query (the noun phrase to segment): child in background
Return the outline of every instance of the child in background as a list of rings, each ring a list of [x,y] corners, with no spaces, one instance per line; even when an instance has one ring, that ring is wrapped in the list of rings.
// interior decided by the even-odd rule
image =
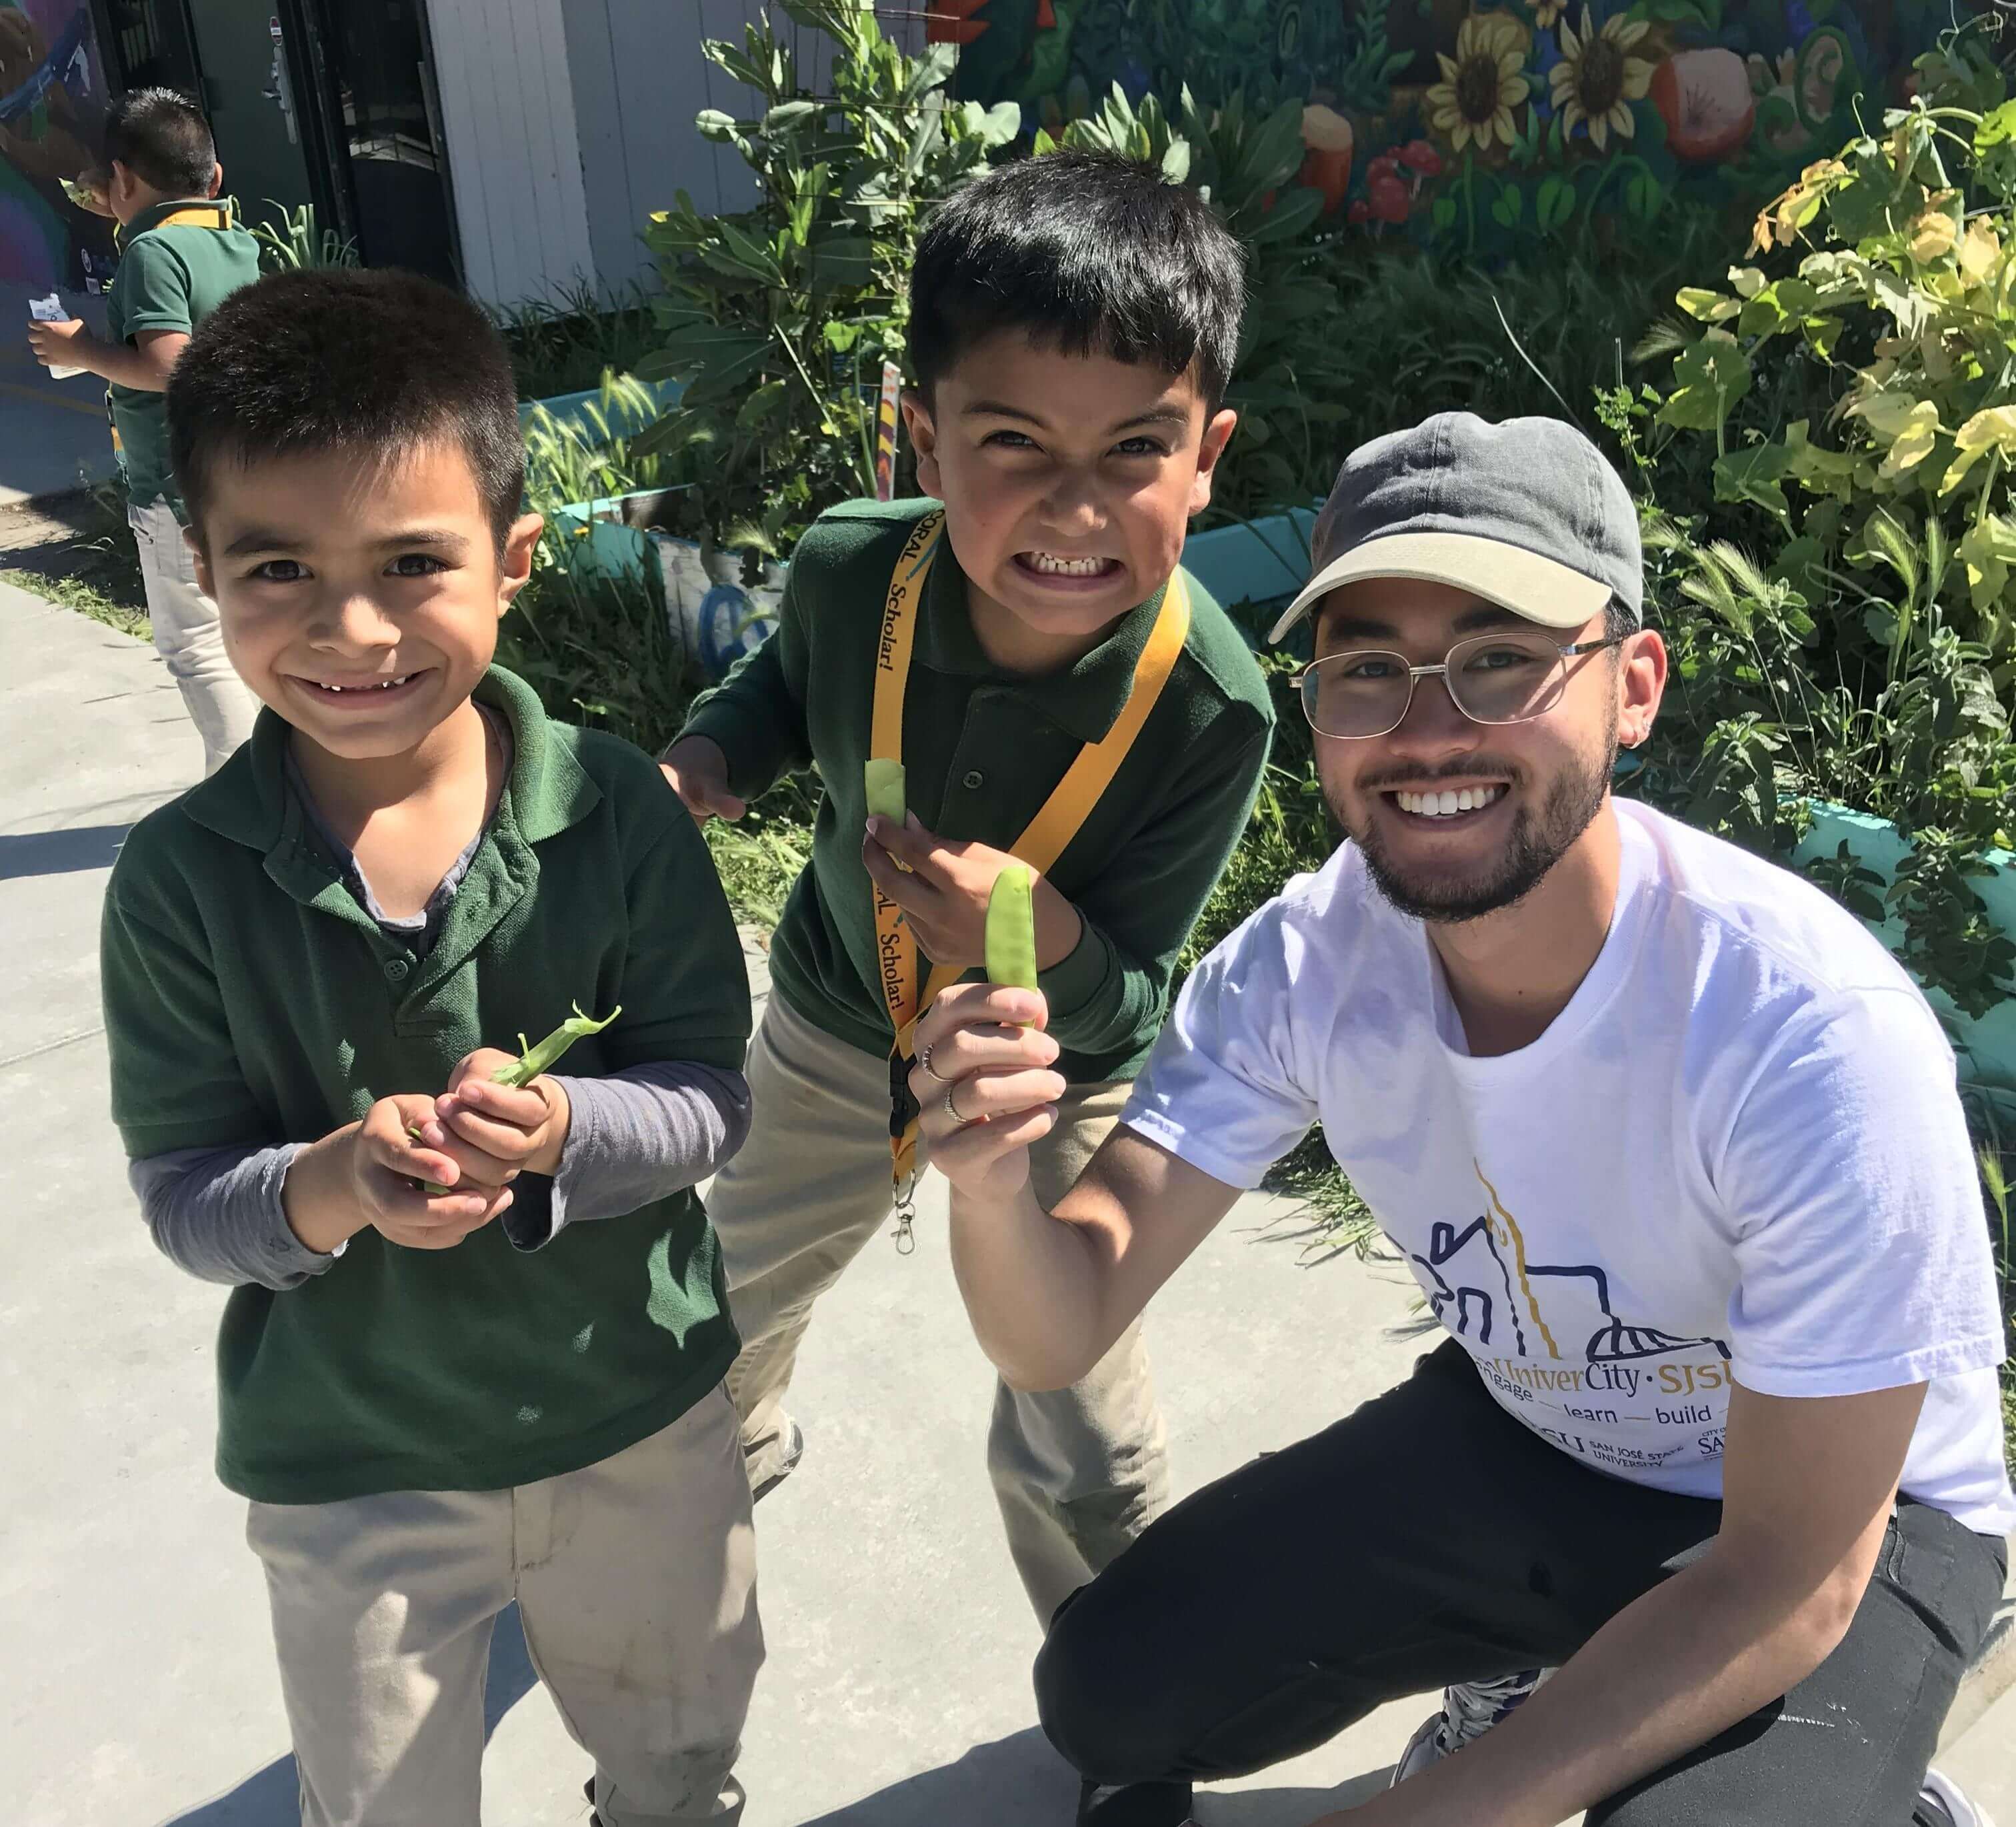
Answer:
[[[1265,681],[1239,629],[1178,565],[1190,518],[1202,509],[1236,416],[1222,405],[1243,315],[1243,253],[1201,199],[1146,167],[1109,157],[1060,153],[995,171],[942,207],[923,237],[911,285],[913,379],[904,408],[929,500],[848,505],[825,515],[797,548],[776,634],[693,707],[664,771],[696,818],[734,817],[785,771],[816,762],[826,786],[812,851],[772,941],[773,992],[751,1055],[752,1137],[709,1194],[746,1347],[732,1380],[759,1496],[796,1465],[803,1440],[782,1406],[812,1306],[887,1217],[892,1203],[892,1087],[908,1070],[899,1046],[931,966],[956,976],[980,966],[988,892],[1015,848],[1041,870],[1033,890],[1039,967],[1064,1095],[1057,1124],[1035,1152],[1038,1180],[1060,1194],[1113,1124],[1158,1025],[1175,958],[1248,818],[1273,727]],[[1165,1501],[1165,1437],[1139,1333],[1131,1330],[1085,1382],[1049,1395],[999,1390],[988,1455],[1015,1561],[1040,1620],[1121,1552]],[[906,775],[909,818],[869,818],[864,761],[900,760]],[[1073,765],[1118,757],[1117,770],[1089,797]],[[893,1113],[902,1171],[913,1108]],[[1056,816],[1031,829],[1054,793]]]
[[[99,340],[81,320],[34,323],[28,336],[35,357],[51,369],[85,369],[104,378],[155,643],[203,741],[206,774],[214,773],[250,733],[258,706],[226,658],[216,606],[199,584],[183,531],[188,518],[171,470],[164,396],[169,377],[196,327],[231,293],[258,277],[258,246],[218,199],[223,180],[208,125],[195,103],[167,88],[129,92],[113,103],[105,128],[103,170],[88,184],[120,225],[120,262],[106,300],[109,340]]]
[[[528,686],[491,663],[499,620],[527,577],[542,523],[520,512],[523,455],[509,358],[478,307],[424,279],[335,269],[270,278],[236,295],[197,331],[170,387],[175,470],[190,514],[198,577],[219,606],[233,663],[265,707],[252,739],[217,775],[137,825],[112,873],[102,957],[114,1110],[156,1242],[182,1268],[231,1287],[219,1338],[220,1476],[251,1502],[249,1538],[264,1564],[307,1822],[337,1825],[476,1820],[488,1645],[495,1617],[516,1599],[533,1662],[596,1767],[590,1793],[601,1827],[734,1822],[742,1802],[731,1768],[761,1649],[747,1482],[724,1376],[736,1353],[716,1243],[693,1187],[733,1152],[746,1128],[749,995],[736,934],[704,846],[644,756],[615,739],[549,721]],[[612,1023],[574,1045],[565,1074],[499,1086],[499,1042],[551,1030],[574,1004]]]

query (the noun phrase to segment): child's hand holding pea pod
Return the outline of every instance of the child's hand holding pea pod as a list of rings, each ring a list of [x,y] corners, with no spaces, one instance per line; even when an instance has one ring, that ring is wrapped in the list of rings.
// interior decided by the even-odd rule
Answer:
[[[521,1034],[520,1056],[499,1066],[488,1074],[488,1083],[509,1090],[523,1090],[553,1066],[578,1039],[603,1031],[621,1014],[621,1005],[599,1020],[585,1016],[576,1004],[574,1014],[535,1046],[528,1045]],[[485,1111],[481,1092],[470,1095],[464,1081],[441,1101],[471,1112],[478,1135],[467,1138],[474,1145],[516,1151],[518,1135],[530,1135],[524,1125],[539,1123],[551,1113],[542,1100],[539,1114],[525,1110],[520,1121],[513,1118],[520,1114],[509,1108]],[[448,1189],[427,1182],[424,1190],[438,1196]],[[423,1134],[421,1126],[416,1124],[409,1131],[418,1139]]]

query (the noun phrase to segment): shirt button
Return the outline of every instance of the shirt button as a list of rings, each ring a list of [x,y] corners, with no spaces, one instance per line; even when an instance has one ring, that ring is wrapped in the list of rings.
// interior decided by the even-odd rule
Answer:
[[[404,982],[410,973],[411,968],[407,961],[401,958],[394,958],[387,961],[383,968],[386,979],[394,984]]]
[[[962,785],[968,791],[977,791],[985,785],[985,775],[980,770],[970,770],[963,776]]]

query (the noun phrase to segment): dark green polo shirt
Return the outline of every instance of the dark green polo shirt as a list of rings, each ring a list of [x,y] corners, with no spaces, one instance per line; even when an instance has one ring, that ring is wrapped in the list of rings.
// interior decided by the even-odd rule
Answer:
[[[157,226],[163,218],[180,210],[223,207],[213,200],[194,199],[166,203],[138,216],[121,233],[120,258],[107,297],[108,336],[114,345],[132,343],[142,332],[165,331],[191,333],[232,292],[259,277],[258,246],[250,233],[236,224],[223,230],[193,225]],[[164,498],[182,514],[170,466],[164,394],[113,384],[108,388],[131,505],[144,508]]]
[[[1040,978],[1067,1077],[1080,1083],[1130,1077],[1154,1038],[1177,956],[1247,820],[1267,756],[1273,717],[1264,678],[1239,629],[1193,579],[1186,645],[1154,710],[1100,803],[1049,874],[1083,917],[1084,934],[1075,952]],[[862,765],[869,749],[877,642],[891,569],[914,523],[936,503],[848,504],[827,512],[803,538],[792,560],[776,633],[694,706],[682,733],[711,738],[726,754],[733,792],[752,797],[790,769],[816,761],[826,785],[809,865],[796,884],[772,944],[772,982],[793,1009],[831,1034],[867,1052],[887,1052],[892,1031],[877,991],[872,886],[860,856],[866,815]],[[1135,667],[1161,607],[1161,592],[1129,613],[1100,644],[1061,671],[1035,678],[1002,672],[987,658],[973,629],[965,579],[947,541],[940,546],[921,606],[905,706],[904,750],[909,807],[938,836],[1008,848],[1034,817],[1084,746],[1108,732],[1127,700]]]
[[[270,710],[224,769],[135,827],[113,868],[103,917],[103,973],[115,1119],[131,1157],[189,1148],[311,1141],[362,1117],[379,1095],[439,1091],[467,1052],[542,1037],[578,1005],[621,1020],[569,1052],[567,1071],[592,1077],[647,1062],[679,1059],[740,1070],[751,1022],[746,973],[732,919],[704,843],[647,757],[616,739],[549,721],[524,682],[493,668],[476,694],[509,717],[517,743],[507,788],[431,949],[419,958],[371,921],[337,875],[283,778],[288,728]],[[220,1477],[236,1491],[274,1503],[326,1502],[395,1489],[496,1489],[560,1474],[609,1456],[670,1423],[721,1379],[736,1352],[715,1240],[698,1198],[686,1190],[619,1217],[567,1226],[538,1251],[517,1250],[494,1223],[447,1251],[406,1250],[366,1229],[319,1277],[285,1293],[241,1286],[229,1294],[219,1336]]]

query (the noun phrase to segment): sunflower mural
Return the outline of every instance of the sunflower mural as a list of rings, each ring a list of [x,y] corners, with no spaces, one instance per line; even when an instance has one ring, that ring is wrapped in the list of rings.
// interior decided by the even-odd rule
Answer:
[[[937,0],[931,34],[961,46],[957,90],[969,99],[1019,101],[1027,124],[1052,131],[1094,110],[1116,83],[1133,102],[1151,92],[1172,103],[1186,85],[1207,109],[1242,95],[1248,108],[1301,102],[1309,163],[1303,178],[1324,192],[1322,229],[1409,239],[1453,256],[1502,258],[1592,223],[1651,229],[1675,207],[1708,208],[1741,222],[1795,176],[1818,146],[1840,143],[1855,131],[1858,106],[1879,110],[1905,93],[1913,63],[1952,22],[1953,0]]]

